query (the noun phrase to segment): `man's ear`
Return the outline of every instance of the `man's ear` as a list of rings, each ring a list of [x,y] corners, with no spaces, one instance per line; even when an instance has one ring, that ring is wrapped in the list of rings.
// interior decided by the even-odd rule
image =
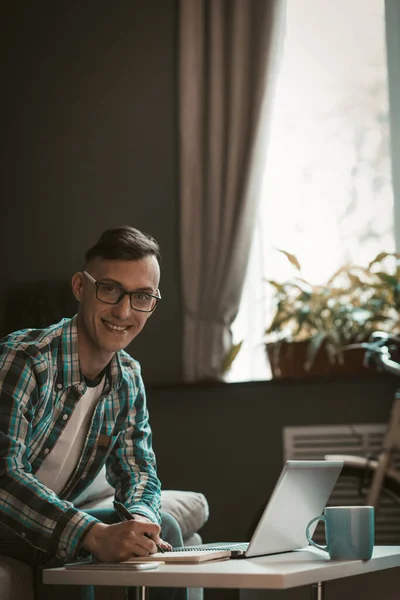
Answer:
[[[72,278],[72,290],[75,297],[79,302],[81,301],[83,293],[83,274],[80,272],[76,272]]]

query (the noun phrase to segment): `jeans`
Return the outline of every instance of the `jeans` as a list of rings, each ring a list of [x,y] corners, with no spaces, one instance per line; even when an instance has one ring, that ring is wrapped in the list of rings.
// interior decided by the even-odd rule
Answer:
[[[32,566],[34,572],[35,592],[35,600],[85,600],[94,600],[95,598],[93,586],[51,585],[45,585],[42,581],[42,570],[46,568],[62,567],[64,563],[61,559],[49,557],[44,551],[35,548],[18,536],[10,529],[0,524],[0,554],[22,561]],[[180,528],[176,520],[170,515],[162,512],[161,537],[173,546],[182,546],[183,544]],[[187,600],[187,590],[183,588],[149,588],[149,600]],[[120,522],[119,516],[113,508],[108,509],[94,509],[85,511],[104,523],[111,524]],[[128,600],[135,599],[135,588],[126,588],[126,596]]]

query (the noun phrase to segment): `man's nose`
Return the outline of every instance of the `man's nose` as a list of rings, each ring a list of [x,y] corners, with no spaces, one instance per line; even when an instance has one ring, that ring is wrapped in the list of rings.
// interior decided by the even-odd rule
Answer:
[[[113,308],[113,314],[118,318],[122,320],[128,319],[130,315],[132,311],[132,310],[130,302],[130,297],[126,294]]]

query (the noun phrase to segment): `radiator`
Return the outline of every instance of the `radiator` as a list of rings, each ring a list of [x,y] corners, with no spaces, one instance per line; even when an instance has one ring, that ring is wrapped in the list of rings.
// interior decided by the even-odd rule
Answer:
[[[289,459],[321,459],[327,454],[351,454],[359,456],[365,456],[369,453],[378,454],[381,448],[387,424],[351,424],[349,425],[289,427],[283,429],[283,452],[285,461]],[[396,504],[392,499],[383,495],[376,516],[375,543],[381,545],[400,544],[400,505]],[[363,504],[365,500],[360,494],[358,478],[339,479],[327,504],[331,506],[340,505],[358,505]],[[319,543],[324,543],[323,524],[319,524],[313,539]],[[393,467],[400,469],[400,453],[396,452],[393,457]]]

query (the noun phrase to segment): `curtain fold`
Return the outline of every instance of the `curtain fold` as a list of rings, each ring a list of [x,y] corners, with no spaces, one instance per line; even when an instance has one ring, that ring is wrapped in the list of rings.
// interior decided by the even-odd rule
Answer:
[[[181,0],[179,24],[179,110],[181,274],[184,311],[183,370],[185,381],[220,379],[223,360],[232,343],[231,325],[237,314],[248,260],[266,157],[269,118],[283,36],[287,0]]]
[[[396,0],[385,0],[386,49],[387,53],[388,81],[390,113],[390,133],[392,176],[392,182],[394,198],[394,223],[395,243],[396,251],[400,253],[400,170],[398,166],[400,162],[400,117],[398,109],[400,98],[400,3]]]

